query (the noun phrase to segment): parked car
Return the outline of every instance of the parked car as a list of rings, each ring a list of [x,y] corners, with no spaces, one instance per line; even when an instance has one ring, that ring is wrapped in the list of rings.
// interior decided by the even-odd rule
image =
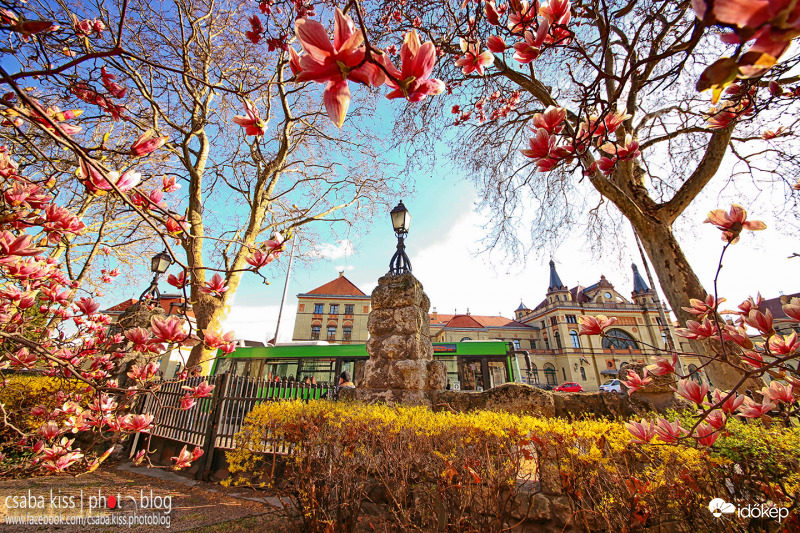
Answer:
[[[600,385],[599,390],[601,392],[613,392],[622,393],[620,380],[616,379],[610,379]]]
[[[560,392],[583,392],[583,387],[578,383],[570,382],[566,382],[555,388],[555,391]]]
[[[552,391],[553,389],[554,388],[550,385],[545,383],[532,383],[531,386],[534,387],[544,390],[548,391]]]

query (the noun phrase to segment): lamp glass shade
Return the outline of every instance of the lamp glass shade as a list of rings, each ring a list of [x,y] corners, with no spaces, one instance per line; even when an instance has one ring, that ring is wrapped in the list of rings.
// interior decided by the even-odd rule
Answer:
[[[151,260],[151,271],[155,273],[162,274],[166,271],[172,262],[172,259],[168,252],[162,251],[154,256]]]
[[[411,216],[401,201],[390,213],[394,230],[397,233],[407,233],[410,226]]]

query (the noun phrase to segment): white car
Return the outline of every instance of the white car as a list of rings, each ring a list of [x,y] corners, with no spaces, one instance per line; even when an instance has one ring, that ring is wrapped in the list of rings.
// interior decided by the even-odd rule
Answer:
[[[622,393],[620,380],[616,379],[610,379],[603,383],[599,388],[599,392],[613,392]]]

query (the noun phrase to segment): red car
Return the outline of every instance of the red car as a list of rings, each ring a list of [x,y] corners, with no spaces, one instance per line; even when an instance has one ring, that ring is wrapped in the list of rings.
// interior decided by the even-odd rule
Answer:
[[[580,384],[572,382],[566,382],[555,388],[555,391],[562,392],[583,392],[583,388]]]

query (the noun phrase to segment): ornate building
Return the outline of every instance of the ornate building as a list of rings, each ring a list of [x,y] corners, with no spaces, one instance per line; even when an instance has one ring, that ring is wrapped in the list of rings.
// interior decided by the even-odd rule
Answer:
[[[353,344],[365,343],[368,338],[367,321],[371,307],[370,296],[365,294],[340,272],[339,277],[309,292],[297,295],[298,304],[292,341],[327,341],[332,343]]]
[[[565,382],[579,382],[585,390],[595,390],[607,379],[619,376],[625,365],[632,363],[650,363],[653,356],[663,355],[668,345],[668,335],[675,341],[673,328],[660,308],[655,294],[644,281],[634,263],[631,300],[626,299],[602,274],[598,283],[585,287],[580,285],[569,288],[562,282],[556,270],[554,262],[550,260],[550,277],[545,299],[532,310],[521,303],[515,312],[515,320],[532,328],[534,332],[528,346],[523,345],[524,354],[520,363],[524,375],[528,375],[531,383],[543,383],[554,385]],[[607,331],[608,337],[579,335],[579,317],[583,315],[604,315],[618,319]],[[696,370],[699,364],[696,357],[683,357],[682,361],[689,372]]]

